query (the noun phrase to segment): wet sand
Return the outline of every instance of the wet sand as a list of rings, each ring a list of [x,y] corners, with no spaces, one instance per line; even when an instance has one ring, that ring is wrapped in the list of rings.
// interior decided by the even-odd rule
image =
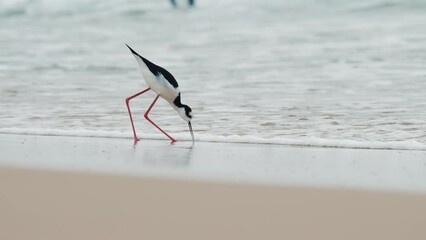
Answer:
[[[185,180],[167,180],[155,178],[73,173],[57,171],[18,169],[2,167],[0,171],[0,239],[80,239],[260,239],[426,239],[426,195],[385,193],[380,192],[318,189],[312,188],[200,182]]]
[[[178,142],[172,145],[166,140],[141,140],[135,148],[132,139],[47,136],[0,134],[0,166],[7,166],[29,168],[101,173],[138,176],[151,176],[172,179],[181,179],[236,183],[249,183],[270,185],[305,186],[332,188],[375,190],[398,192],[421,193],[426,194],[426,151],[375,150],[303,147],[279,145],[197,142],[192,149],[190,142]]]

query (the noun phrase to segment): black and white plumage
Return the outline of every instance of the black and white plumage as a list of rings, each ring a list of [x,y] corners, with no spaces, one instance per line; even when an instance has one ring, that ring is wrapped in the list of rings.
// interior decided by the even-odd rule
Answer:
[[[160,96],[164,99],[171,104],[171,105],[177,112],[181,118],[185,120],[188,124],[193,142],[194,142],[194,138],[191,124],[192,116],[192,109],[188,106],[181,103],[181,93],[179,90],[179,86],[176,80],[172,74],[164,68],[153,63],[140,55],[130,47],[126,44],[134,56],[140,68],[142,74],[145,81],[149,88],[126,99],[127,106],[128,108],[133,130],[134,131],[135,143],[138,141],[134,128],[132,117],[128,103],[131,99],[149,90],[151,90],[158,94],[157,97],[149,108],[146,114],[145,113],[145,118],[149,121],[162,132],[169,137],[172,142],[176,141],[149,119],[148,114],[152,107]]]

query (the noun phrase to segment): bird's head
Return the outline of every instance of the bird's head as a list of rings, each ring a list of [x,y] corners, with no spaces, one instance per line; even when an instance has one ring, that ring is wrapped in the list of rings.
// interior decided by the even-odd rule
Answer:
[[[181,106],[176,108],[176,110],[181,118],[185,120],[186,122],[190,122],[191,121],[193,117],[192,110],[189,106],[185,105],[183,105]]]
[[[176,108],[176,110],[181,117],[182,118],[188,123],[188,125],[192,139],[192,143],[194,146],[194,136],[191,121],[193,117],[192,110],[189,106],[185,105],[179,106],[181,107]]]
[[[180,117],[186,121],[186,122],[190,122],[191,121],[193,116],[192,113],[192,109],[188,106],[184,104],[181,103],[181,94],[179,93],[177,97],[174,100],[172,104],[172,105],[178,113]]]
[[[194,137],[191,122],[193,118],[192,109],[188,106],[184,104],[181,103],[181,95],[180,92],[173,102],[172,106],[173,106],[181,118],[185,120],[188,124],[192,139],[192,143],[194,144]]]

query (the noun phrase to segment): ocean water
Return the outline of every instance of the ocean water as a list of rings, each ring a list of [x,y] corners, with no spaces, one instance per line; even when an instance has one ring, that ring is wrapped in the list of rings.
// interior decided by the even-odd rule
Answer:
[[[426,2],[419,0],[374,0],[370,1],[306,0],[236,0],[198,1],[195,8],[172,8],[168,1],[148,0],[62,1],[46,0],[0,0],[0,133],[18,133],[113,137],[133,137],[124,99],[146,87],[134,58],[126,47],[126,42],[142,55],[172,72],[180,84],[183,103],[190,105],[194,112],[193,126],[198,141],[273,143],[339,147],[409,149],[426,150]],[[178,140],[191,139],[186,124],[165,101],[159,101],[151,113],[151,118]],[[132,102],[137,131],[141,138],[165,138],[144,120],[143,113],[154,97],[154,93],[146,93]]]

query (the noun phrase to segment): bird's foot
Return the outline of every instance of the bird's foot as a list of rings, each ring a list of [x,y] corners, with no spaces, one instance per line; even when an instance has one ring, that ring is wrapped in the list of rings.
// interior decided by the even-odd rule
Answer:
[[[177,142],[175,139],[171,138],[170,141],[171,139],[171,144],[173,144]]]
[[[140,142],[140,139],[136,137],[135,139],[134,137],[134,147],[136,145],[139,140]]]

